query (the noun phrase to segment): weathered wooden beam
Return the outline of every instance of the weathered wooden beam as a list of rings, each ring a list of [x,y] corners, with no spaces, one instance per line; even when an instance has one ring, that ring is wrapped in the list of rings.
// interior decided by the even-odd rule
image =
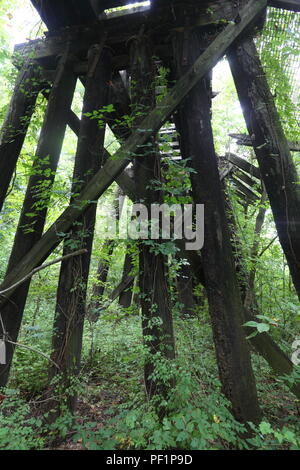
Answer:
[[[84,322],[86,308],[85,304],[90,263],[94,233],[97,205],[93,203],[77,221],[76,225],[67,233],[63,251],[64,256],[70,254],[70,241],[79,249],[87,250],[82,255],[64,260],[61,264],[57,294],[56,310],[53,329],[52,346],[52,356],[53,362],[59,365],[59,370],[55,367],[50,367],[50,378],[52,379],[58,372],[63,374],[63,387],[68,388],[73,376],[79,373]],[[100,128],[97,121],[89,118],[87,114],[108,104],[109,96],[109,83],[111,79],[111,66],[110,53],[107,49],[103,50],[103,46],[96,44],[89,49],[89,72],[87,76],[83,105],[80,129],[76,154],[72,190],[73,194],[77,194],[83,186],[89,182],[92,177],[101,167],[103,156],[105,128]],[[75,410],[76,400],[76,393],[68,396],[68,405],[71,411]],[[71,205],[75,197],[71,196]]]
[[[268,333],[261,333],[248,339],[258,353],[263,357],[277,376],[290,375],[293,371],[293,364],[289,357],[283,352]],[[194,273],[201,273],[197,277],[200,283],[205,287],[206,283],[203,271],[201,259],[197,252],[190,251],[185,253],[189,256],[188,260],[190,261]],[[238,277],[241,290],[244,290],[248,282],[248,277],[241,264],[241,260],[243,259],[243,255],[240,250],[234,250],[236,265],[240,267]],[[244,309],[244,321],[259,321],[259,319],[255,316],[261,314],[256,307],[253,312],[248,309]],[[290,386],[291,390],[298,399],[300,399],[300,384],[295,384]],[[253,334],[253,328],[247,327],[246,331],[248,335]],[[236,230],[232,230],[231,236],[236,239]],[[237,248],[240,244],[238,239],[237,242],[232,245]],[[230,220],[229,228],[232,222]],[[232,207],[230,211],[232,215]],[[233,227],[237,227],[235,223]]]
[[[58,234],[67,232],[80,215],[84,212],[89,204],[99,198],[115,179],[124,170],[139,147],[145,144],[160,128],[188,93],[207,72],[213,68],[228,48],[246,28],[266,7],[266,0],[251,0],[241,12],[240,22],[233,24],[229,23],[199,58],[187,73],[182,77],[168,94],[150,114],[143,121],[140,126],[128,139],[114,155],[93,178],[80,194],[72,205],[68,207],[48,230],[39,242],[23,257],[15,268],[9,274],[1,285],[1,290],[15,283],[46,259],[49,254],[62,240]]]
[[[50,30],[60,28],[66,26],[87,24],[96,23],[97,18],[106,10],[112,8],[127,5],[129,0],[41,0],[31,0],[31,2],[38,12],[42,19]],[[137,0],[132,0],[131,3],[137,2]]]
[[[259,422],[261,415],[257,397],[255,379],[252,368],[249,348],[242,328],[243,320],[243,305],[239,290],[225,211],[223,194],[214,146],[211,119],[211,83],[210,76],[206,75],[188,95],[178,108],[178,118],[177,122],[182,155],[183,159],[190,158],[189,164],[194,170],[191,174],[193,200],[195,204],[204,204],[205,209],[204,226],[204,233],[205,241],[201,253],[202,265],[206,283],[206,289],[219,374],[223,392],[230,401],[232,411],[237,420],[244,422]],[[173,43],[177,72],[177,76],[181,76],[189,65],[193,62],[197,53],[208,42],[206,34],[201,35],[201,30],[190,30],[183,32],[178,32]]]
[[[51,194],[51,190],[54,180],[66,128],[67,115],[71,105],[77,78],[73,73],[73,61],[66,52],[59,62],[55,81],[51,91],[36,151],[36,155],[33,165],[33,170],[29,180],[21,213],[7,270],[7,277],[14,270],[20,259],[22,259],[40,239],[42,235],[46,219],[47,210]],[[16,342],[21,324],[26,301],[30,284],[30,279],[12,291],[11,301],[1,308],[2,324],[0,321],[0,332],[3,324],[5,331],[1,332],[4,337],[8,336],[11,341]],[[7,343],[7,363],[0,366],[0,386],[5,386],[9,372],[14,349],[11,343]],[[6,299],[4,296],[4,304]]]
[[[70,26],[75,24],[88,24],[96,21],[96,15],[89,1],[85,0],[30,0],[49,29],[54,29],[66,26]]]
[[[119,46],[117,43],[114,47],[114,50],[115,54],[112,60],[113,69],[116,70],[123,70],[128,69],[130,61],[129,60],[129,55],[125,53],[121,54],[118,52]],[[172,59],[170,51],[170,48],[168,44],[158,44],[154,46],[154,55],[165,61],[167,63]]]
[[[127,196],[133,201],[135,200],[136,192],[136,186],[134,181],[132,177],[131,178],[129,174],[126,170],[115,179],[117,183]],[[70,128],[75,134],[77,136],[79,135],[80,125],[80,120],[76,114],[70,109],[67,119],[67,123]],[[108,149],[104,149],[104,162],[111,158],[111,156],[107,150]]]
[[[125,121],[124,116],[128,116],[132,113],[131,106],[131,101],[128,90],[125,86],[123,82],[122,78],[119,72],[116,72],[113,77],[111,84],[111,102],[114,106],[114,110],[107,115],[107,123],[110,127],[112,131],[121,143],[130,136],[132,130]]]
[[[290,153],[287,141],[285,137],[271,91],[253,40],[249,38],[244,38],[231,47],[228,54],[228,58],[248,130],[248,134],[252,136],[253,146],[259,165],[261,177],[265,185],[272,210],[280,242],[288,263],[295,288],[300,299],[300,242],[299,231],[300,209],[300,186],[296,168]]]
[[[233,174],[239,178],[242,181],[247,184],[250,188],[254,188],[257,192],[261,193],[261,186],[259,182],[255,179],[248,176],[248,174],[241,170],[235,170]]]
[[[98,42],[103,33],[107,35],[106,44],[115,51],[115,55],[120,57],[127,52],[124,46],[132,36],[138,33],[143,24],[147,24],[148,30],[154,29],[156,37],[167,37],[172,29],[186,26],[183,22],[181,13],[182,1],[167,8],[161,6],[158,8],[152,8],[142,14],[137,12],[131,14],[124,17],[108,17],[101,20],[98,29],[92,22],[90,27],[85,25],[84,27],[77,26],[73,28],[69,27],[64,30],[59,28],[54,34],[51,27],[51,34],[44,40],[36,40],[26,44],[20,44],[15,47],[15,52],[24,58],[28,56],[45,61],[51,59],[53,63],[57,55],[61,53],[62,48],[64,48],[66,41],[70,41],[72,53],[79,54],[87,51],[91,44]],[[209,24],[224,23],[232,21],[239,16],[242,5],[246,3],[246,0],[240,0],[240,2],[233,2],[230,0],[214,1],[210,8],[208,4],[196,0],[193,2],[185,2],[185,7],[190,13],[189,26],[203,26]],[[57,16],[57,22],[62,20]],[[70,26],[70,20],[65,26]],[[69,21],[72,16],[71,10]],[[85,24],[83,20],[81,24]]]
[[[133,293],[132,292],[132,287],[134,282],[135,276],[129,274],[125,276],[119,284],[113,291],[109,298],[112,302],[113,301],[118,297],[120,297],[120,299],[123,294],[129,294],[126,298],[127,302],[119,303],[125,308],[126,308],[130,307]],[[128,298],[129,296],[130,294],[130,299]]]
[[[134,180],[130,177],[127,171],[125,171],[117,177],[116,181],[121,188],[129,198],[133,201],[135,198],[136,193],[136,189]],[[77,115],[70,109],[67,116],[67,124],[77,137],[79,136],[80,127],[81,123]],[[130,134],[130,129],[118,126],[114,130],[114,131],[120,139],[124,138]],[[114,114],[115,118],[121,120],[124,114],[128,114],[129,105],[128,103],[128,108],[116,106],[116,111]],[[107,161],[111,156],[108,151],[104,148],[104,161]],[[44,97],[49,101],[50,92],[43,92]],[[116,98],[117,97],[113,96],[113,103],[116,103]],[[73,71],[76,72],[76,63]],[[43,80],[45,77],[43,73]],[[85,80],[83,84],[85,85]]]
[[[237,197],[238,195],[238,199],[237,201],[242,207],[246,208],[251,204],[251,200],[248,199],[245,195],[245,194],[238,190],[235,190]]]
[[[110,103],[114,105],[114,110],[107,115],[107,123],[111,128],[116,137],[121,143],[130,136],[131,130],[124,120],[124,115],[130,115],[131,111],[129,94],[123,83],[119,72],[116,72],[110,82]],[[136,185],[134,180],[129,176],[129,172],[123,171],[116,179],[116,181],[120,187],[129,198],[134,202],[136,195]],[[105,148],[104,152],[105,160],[106,161],[111,157],[108,151]],[[86,82],[86,77],[81,77],[81,81],[84,87]],[[75,120],[74,116],[72,116],[73,124]]]
[[[17,162],[19,156],[23,145],[38,94],[42,86],[36,65],[29,64],[24,66],[19,72],[15,87],[0,135],[0,211],[1,211]]]
[[[245,172],[258,179],[261,179],[259,168],[256,167],[248,162],[244,159],[232,153],[226,153],[225,158],[233,164],[239,168],[245,171]]]
[[[240,145],[253,147],[253,143],[250,136],[246,134],[240,134],[230,133],[229,136],[235,139],[237,144]],[[288,140],[288,144],[290,151],[300,152],[300,143],[299,141],[293,142]]]
[[[300,0],[269,0],[268,3],[268,5],[272,7],[284,9],[293,11],[298,12],[300,12]]]
[[[131,134],[131,130],[126,123],[123,116],[129,116],[131,112],[129,95],[128,91],[125,87],[121,78],[120,72],[116,72],[110,82],[110,95],[109,102],[114,105],[114,110],[108,114],[106,123],[108,124],[118,140],[121,144]],[[123,171],[116,179],[116,181],[124,193],[134,202],[136,195],[136,185],[134,179],[131,178],[128,171]],[[106,149],[104,151],[105,161],[112,157]],[[85,87],[86,78],[81,78],[81,82]]]
[[[263,357],[277,376],[291,375],[294,369],[294,366],[291,360],[272,338],[269,334],[265,333],[260,333],[250,339],[251,343],[259,354]],[[300,398],[300,384],[296,382],[297,383],[292,384],[288,384],[292,392],[299,400]],[[245,310],[245,318],[246,322],[251,321],[260,321],[249,310]],[[253,333],[253,328],[248,328],[247,332],[249,335]],[[261,312],[254,312],[258,314]]]
[[[70,40],[72,53],[77,54],[84,52],[86,52],[95,39],[99,39],[99,33],[97,36],[85,35],[80,39],[75,33],[73,35],[69,35],[62,33],[58,36],[53,37],[51,36],[45,39],[38,39],[25,43],[15,45],[14,52],[13,61],[17,67],[21,59],[26,61],[28,57],[33,57],[35,61],[39,61],[49,69],[55,67],[55,57],[62,54],[67,40]],[[14,60],[14,56],[16,56],[16,61]]]
[[[218,171],[220,171],[220,181],[222,181],[233,172],[234,167],[231,163],[226,169],[226,167]]]
[[[225,192],[226,214],[228,219],[231,238],[234,242],[232,244],[236,268],[238,275],[239,286],[244,304],[243,314],[245,323],[249,321],[260,321],[256,316],[262,314],[258,309],[257,302],[255,296],[255,291],[253,291],[252,301],[251,305],[245,306],[246,295],[249,284],[249,274],[245,268],[244,254],[242,248],[242,243],[238,235],[237,223],[235,217],[234,211],[230,201]],[[250,336],[253,332],[253,328],[247,327],[245,330],[250,342],[258,353],[263,357],[277,376],[290,375],[293,370],[293,364],[289,358],[274,341],[268,333],[261,333],[254,336]],[[300,397],[300,383],[290,386],[292,391],[299,400]],[[204,284],[205,287],[205,279]]]
[[[259,199],[259,195],[258,195],[244,184],[242,184],[244,183],[234,176],[232,174],[231,179],[231,180],[233,183],[241,193],[245,195],[247,199],[253,202],[257,201]]]
[[[166,361],[174,360],[175,356],[175,339],[167,275],[168,265],[168,257],[161,252],[156,253],[152,247],[140,240],[138,244],[139,266],[138,278],[140,293],[141,317],[143,341],[148,352],[144,362],[144,371],[145,389],[149,400],[156,395],[168,399],[171,389],[174,385],[174,376],[170,375],[170,380],[161,380],[157,363],[162,358]],[[131,100],[133,123],[133,129],[140,129],[143,124],[143,118],[155,105],[156,99],[154,83],[156,71],[153,56],[152,39],[144,35],[132,39],[130,47],[130,58],[131,66],[130,70],[132,83],[131,88]],[[161,179],[161,168],[159,151],[156,141],[152,139],[150,143],[140,148],[134,161],[134,176],[137,188],[137,201],[146,206],[150,213],[151,204],[159,204],[162,196],[161,192],[151,186],[151,181]],[[165,412],[164,405],[156,404],[158,415],[162,416]]]

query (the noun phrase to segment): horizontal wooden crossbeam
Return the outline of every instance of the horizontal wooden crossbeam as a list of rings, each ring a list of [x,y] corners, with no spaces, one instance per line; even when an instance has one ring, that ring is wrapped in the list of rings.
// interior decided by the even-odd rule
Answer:
[[[259,192],[261,192],[261,188],[258,187],[259,185],[258,181],[250,176],[250,175],[241,170],[236,170],[234,173],[234,175],[238,177],[238,178],[249,186],[253,188]]]
[[[51,27],[46,39],[32,41],[24,44],[20,44],[15,47],[15,53],[25,59],[29,56],[41,61],[48,66],[55,65],[57,56],[61,55],[67,41],[70,42],[71,52],[79,56],[87,51],[90,45],[97,43],[106,35],[106,45],[111,47],[117,63],[116,67],[124,67],[128,62],[126,43],[133,35],[138,34],[142,26],[146,24],[148,29],[155,38],[156,49],[154,53],[163,58],[170,56],[170,47],[163,46],[171,30],[185,27],[185,20],[182,15],[180,2],[173,8],[164,8],[150,9],[142,14],[137,12],[121,17],[108,17],[100,21],[98,25],[94,23],[86,26],[83,20],[78,27],[75,22],[72,28],[68,22],[68,28],[56,30]],[[193,10],[193,25],[203,26],[220,22],[224,24],[234,20],[239,14],[238,2],[226,0],[220,2],[214,2],[214,8],[207,9],[207,3],[195,2],[195,5],[189,3],[189,8]],[[54,3],[52,8],[57,8]]]
[[[243,170],[247,173],[257,178],[257,179],[261,179],[261,177],[259,169],[242,158],[232,153],[226,153],[225,157],[226,157],[228,161]]]
[[[42,15],[47,15],[47,11],[51,11],[51,21],[43,17],[50,30],[50,36],[43,40],[37,40],[24,44],[20,44],[15,47],[15,53],[25,58],[33,56],[47,65],[55,67],[56,63],[56,57],[60,55],[64,49],[66,40],[70,40],[73,54],[80,54],[87,51],[91,44],[98,41],[104,30],[107,34],[107,43],[114,51],[113,65],[118,70],[128,67],[128,55],[124,45],[133,35],[137,34],[143,24],[147,23],[147,28],[155,30],[156,39],[161,38],[156,46],[155,54],[164,59],[168,59],[170,55],[170,48],[164,44],[162,38],[166,37],[171,29],[184,27],[182,15],[176,15],[176,9],[165,8],[149,9],[142,13],[133,10],[132,14],[126,14],[126,18],[114,16],[101,20],[101,28],[95,26],[96,16],[89,11],[86,1],[62,1],[43,2],[43,10],[40,11],[40,3],[34,0],[33,2]],[[226,0],[221,2],[206,2],[190,7],[194,9],[194,25],[203,25],[225,21],[232,21],[239,13],[238,2],[232,2]],[[268,5],[295,11],[300,11],[300,0],[269,0]],[[54,23],[56,27],[52,27],[52,16],[60,17]],[[68,26],[67,30],[61,30],[53,34],[57,27],[59,29]],[[70,16],[68,20],[62,21],[62,15]],[[78,14],[84,8],[83,15]],[[211,9],[206,6],[211,3]]]
[[[249,146],[253,147],[253,143],[250,136],[246,134],[242,134],[230,133],[229,136],[235,139],[236,139],[236,143],[239,145]],[[300,142],[298,141],[294,142],[290,141],[288,141],[288,143],[290,151],[300,152]]]
[[[274,7],[289,10],[297,12],[300,12],[300,0],[269,0],[268,3],[268,5]]]
[[[231,176],[231,180],[236,188],[244,195],[245,195],[246,199],[252,202],[254,202],[259,199],[259,196],[251,189],[244,184],[244,183],[234,176]]]
[[[183,6],[191,12],[194,16],[188,15],[194,18],[198,18],[201,24],[211,24],[222,19],[227,20],[234,18],[245,1],[235,2],[231,0],[212,0],[210,1],[188,0],[152,0],[150,9],[141,13],[138,11],[131,15],[126,16],[135,16],[141,22],[151,23],[157,27],[161,24],[164,27],[180,22],[180,12]],[[101,7],[101,1],[97,0],[42,0],[31,0],[38,12],[50,31],[53,31],[67,26],[90,25],[97,22],[97,18],[100,18],[102,24],[105,20],[105,15],[99,15],[108,3],[103,2]],[[122,17],[123,27],[128,27],[128,32],[132,31],[132,23],[128,23],[132,19],[126,18],[125,25]],[[117,7],[121,0],[110,3]],[[118,34],[118,28],[116,28],[113,33]],[[132,2],[123,0],[126,5]]]

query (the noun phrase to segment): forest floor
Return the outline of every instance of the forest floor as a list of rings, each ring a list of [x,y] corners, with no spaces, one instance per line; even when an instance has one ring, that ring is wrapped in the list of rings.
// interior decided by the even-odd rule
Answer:
[[[102,390],[97,397],[95,394],[93,401],[89,402],[79,398],[76,413],[76,423],[81,425],[88,421],[95,422],[94,431],[104,428],[108,418],[107,412],[110,412],[112,407],[117,407],[121,402],[119,392],[110,390]],[[300,419],[300,403],[295,405],[294,397],[281,390],[277,390],[275,397],[276,401],[274,404],[274,392],[267,394],[261,403],[265,411],[264,419],[274,425],[286,422],[287,418]],[[75,432],[71,432],[60,444],[50,447],[49,450],[85,450],[81,437],[75,443],[73,437]],[[266,388],[274,387],[274,381],[270,380],[266,380],[265,384]],[[97,387],[97,384],[93,384],[93,387]]]
[[[145,399],[145,392],[143,380],[143,360],[139,318],[131,318],[113,326],[103,320],[97,327],[98,334],[93,333],[93,351],[90,350],[90,332],[86,332],[86,345],[83,358],[83,365],[75,419],[65,416],[50,431],[49,435],[58,436],[51,440],[47,438],[43,447],[49,450],[82,450],[92,448],[94,436],[97,443],[98,448],[121,449],[144,448],[156,435],[158,443],[168,433],[176,436],[181,432],[187,432],[186,441],[178,443],[176,448],[189,449],[193,439],[198,439],[195,428],[199,427],[200,437],[196,448],[232,448],[236,433],[236,425],[227,409],[226,401],[220,393],[220,385],[217,378],[217,370],[209,323],[195,319],[177,323],[177,343],[179,379],[187,377],[188,381],[179,383],[176,409],[172,408],[168,426],[161,429],[157,424]],[[293,429],[299,427],[300,403],[279,380],[274,377],[262,358],[253,353],[254,370],[257,380],[257,387],[264,420],[273,428],[279,430],[291,425]],[[42,404],[46,396],[45,389],[31,392],[27,389],[40,379],[43,368],[31,363],[22,366],[22,376],[14,386],[21,388],[21,396],[30,406],[30,418],[43,419]],[[33,369],[31,378],[23,384],[27,367]],[[270,433],[268,447],[275,446]],[[188,423],[187,430],[182,431],[182,422]],[[104,447],[111,444],[117,447]],[[43,381],[46,385],[46,373]],[[260,442],[257,446],[265,445]]]

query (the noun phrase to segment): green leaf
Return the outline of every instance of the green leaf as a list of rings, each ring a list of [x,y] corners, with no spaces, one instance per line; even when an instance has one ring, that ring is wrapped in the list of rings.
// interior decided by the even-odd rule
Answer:
[[[175,426],[178,430],[182,430],[186,427],[185,426],[183,419],[180,417],[179,417],[175,419]]]
[[[245,323],[244,326],[252,327],[257,328],[258,322],[253,321],[249,321]]]
[[[258,323],[257,328],[260,333],[264,332],[269,331],[270,327],[270,325],[265,323]]]
[[[273,432],[271,426],[268,422],[264,422],[264,421],[260,423],[259,428],[260,431],[263,435],[270,434]]]

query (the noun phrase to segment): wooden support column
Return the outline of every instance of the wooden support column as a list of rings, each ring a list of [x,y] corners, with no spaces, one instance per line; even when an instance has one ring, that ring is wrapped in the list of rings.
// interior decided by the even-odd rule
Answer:
[[[171,307],[168,289],[167,274],[167,257],[161,253],[155,254],[149,245],[145,245],[142,239],[139,243],[139,275],[140,297],[142,316],[142,324],[144,343],[147,348],[144,371],[146,391],[149,400],[155,395],[160,395],[160,401],[167,398],[170,390],[170,386],[173,382],[171,377],[165,377],[165,380],[155,379],[152,375],[159,367],[161,360],[170,360],[175,358],[175,345]],[[133,113],[137,113],[134,123],[135,128],[139,129],[141,124],[142,116],[148,114],[149,110],[155,106],[155,90],[154,86],[155,70],[152,58],[153,54],[149,38],[145,36],[140,36],[132,40],[130,53],[131,59],[131,72],[132,88],[131,92]],[[160,155],[153,135],[151,144],[140,148],[134,163],[134,171],[137,188],[137,199],[147,207],[149,215],[151,203],[159,203],[162,193],[148,187],[152,180],[159,180],[161,176],[160,171]],[[158,409],[159,414],[164,414],[159,402]]]
[[[134,200],[135,196],[135,185],[133,180],[131,177],[130,171],[126,170],[116,178],[116,181],[123,193],[124,193],[130,198],[128,199]],[[77,137],[79,136],[80,126],[80,120],[76,114],[71,110],[68,114],[67,124]],[[106,162],[111,156],[108,151],[104,148],[104,162]],[[123,115],[119,115],[118,119],[122,119]]]
[[[114,106],[114,111],[109,114],[108,119],[108,123],[116,137],[121,143],[128,138],[131,133],[132,129],[128,127],[128,123],[124,119],[124,115],[130,115],[131,111],[131,105],[128,88],[124,84],[121,76],[118,71],[114,76],[112,80],[111,89],[111,97],[110,101]]]
[[[205,220],[204,225],[205,233],[204,246],[201,253],[210,313],[220,378],[224,393],[231,402],[233,412],[236,418],[242,422],[259,422],[261,415],[258,403],[255,380],[251,364],[250,353],[243,328],[243,307],[237,282],[223,197],[213,139],[211,124],[211,94],[210,77],[208,76],[198,83],[178,109],[180,124],[179,128],[182,158],[191,158],[191,165],[196,172],[191,175],[193,197],[196,204],[205,204]],[[201,36],[201,30],[187,28],[185,32],[176,34],[174,42],[174,55],[176,59],[177,73],[179,77],[185,73],[187,67],[194,62],[196,55],[203,46],[204,42]]]
[[[271,337],[268,333],[262,333],[248,339],[255,349],[266,361],[277,376],[290,375],[293,370],[293,364],[289,358],[280,348]],[[240,250],[240,241],[236,240],[234,244],[234,251],[235,263],[237,270],[237,275],[242,296],[245,292],[248,281],[248,275],[242,262],[243,256]],[[203,271],[202,264],[202,260],[198,253],[193,251],[187,251],[186,253],[190,262],[193,272],[199,283],[206,287],[206,282]],[[253,297],[253,303],[250,309],[244,308],[244,322],[251,321],[259,321],[255,315],[263,314],[263,312],[259,312],[257,303]],[[229,223],[231,238],[236,238],[236,223],[233,215],[231,206],[228,199],[226,201],[226,213]],[[299,400],[300,396],[300,385],[296,383],[290,387],[292,392]],[[253,333],[253,329],[247,328],[246,332],[248,336]]]
[[[21,260],[0,286],[0,292],[15,284],[27,275],[49,255],[62,239],[56,234],[68,231],[77,219],[86,211],[90,201],[99,198],[128,165],[132,159],[132,155],[142,146],[148,142],[153,134],[157,132],[185,97],[199,81],[218,61],[233,42],[266,7],[266,0],[250,0],[240,12],[240,17],[237,23],[230,22],[205,51],[199,56],[194,64],[175,86],[149,114],[140,125],[140,129],[135,131],[120,148],[97,173],[76,198],[76,205],[72,204],[67,208],[49,229],[42,238]],[[5,298],[0,298],[0,306],[15,292],[15,287],[8,291]]]
[[[246,38],[234,45],[227,55],[243,111],[248,130],[259,165],[262,179],[265,185],[270,202],[280,242],[288,263],[295,288],[300,299],[300,237],[299,232],[300,210],[300,187],[296,169],[289,150],[289,146],[284,134],[269,86],[254,43],[252,39]]]
[[[8,263],[7,276],[17,264],[30,250],[42,236],[52,187],[64,137],[66,127],[67,115],[70,109],[76,82],[76,78],[72,71],[73,61],[66,53],[60,60],[57,68],[56,77],[50,96],[37,148],[31,176],[30,176],[10,258]],[[30,283],[30,279],[17,288],[10,299],[1,310],[2,319],[5,331],[0,327],[1,335],[14,342],[17,340]],[[14,349],[10,343],[6,343],[7,353],[7,364],[0,366],[0,386],[6,386]]]
[[[238,232],[237,225],[230,199],[225,192],[226,214],[228,219],[231,239],[234,240],[233,247],[233,251],[239,286],[244,304],[244,322],[251,321],[260,321],[256,316],[264,313],[259,311],[257,300],[253,289],[250,295],[246,296],[251,280],[251,274],[246,271],[243,259],[243,253],[241,249],[242,244],[237,234]],[[249,341],[258,353],[264,358],[270,367],[277,376],[290,375],[293,370],[293,364],[287,355],[282,351],[269,334],[264,332],[250,338]],[[295,383],[289,386],[291,390],[298,399],[300,398],[300,383]],[[260,207],[256,226],[256,230],[259,229],[263,216],[263,207]],[[247,335],[253,334],[253,328],[246,328]]]
[[[78,374],[80,366],[86,295],[97,205],[93,203],[78,220],[76,224],[68,234],[64,246],[64,255],[75,249],[70,247],[70,241],[76,245],[76,249],[86,249],[87,253],[69,259],[62,262],[60,273],[52,343],[53,350],[52,357],[55,363],[59,365],[63,380],[62,385],[67,389],[71,382],[73,377]],[[99,109],[108,104],[109,88],[109,83],[111,75],[110,54],[108,50],[99,45],[93,45],[89,51],[89,69],[87,77],[79,136],[75,163],[72,193],[77,194],[84,185],[88,183],[93,176],[99,169],[103,162],[105,128],[99,128],[97,120],[90,119],[86,114]],[[76,404],[76,394],[71,393],[66,396],[68,406],[72,412]],[[50,380],[58,373],[57,368],[50,367]],[[71,200],[72,205],[74,202],[74,195]],[[59,413],[58,409],[54,410]]]
[[[39,91],[42,85],[41,85],[38,68],[30,63],[20,70],[4,123],[0,135],[0,212],[8,191],[9,185],[16,167],[17,161],[23,145]]]

